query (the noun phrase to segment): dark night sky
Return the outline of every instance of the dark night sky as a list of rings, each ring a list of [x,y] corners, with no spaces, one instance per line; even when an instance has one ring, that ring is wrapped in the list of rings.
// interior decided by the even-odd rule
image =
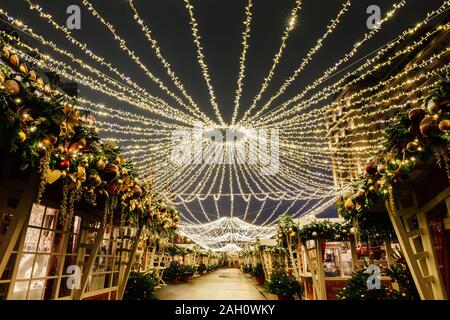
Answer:
[[[230,122],[239,68],[239,62],[246,0],[192,0],[212,81],[220,107],[226,121]],[[196,53],[189,25],[189,16],[182,0],[136,0],[135,4],[160,46],[163,54],[171,64],[187,90],[204,111],[214,118],[207,90],[196,59]],[[288,16],[294,5],[295,0],[254,0],[252,29],[246,67],[246,76],[240,110],[245,110],[257,93],[272,63],[273,56],[278,49]],[[345,14],[336,30],[299,78],[278,103],[282,102],[292,97],[350,50],[355,42],[361,39],[366,32],[367,7],[374,4],[379,5],[384,13],[398,0],[353,0],[349,12]],[[272,95],[300,64],[301,60],[320,36],[326,31],[326,27],[341,8],[345,0],[304,0],[296,28],[288,41],[285,53],[270,87],[264,96],[262,102]],[[92,17],[79,0],[36,0],[45,10],[53,15],[58,22],[63,23],[67,18],[66,7],[77,3],[82,9],[82,30],[73,30],[73,35],[81,41],[90,44],[93,51],[111,61],[121,71],[129,75],[144,88],[171,103],[172,101],[153,85],[138,67],[121,51],[108,30]],[[91,0],[93,4],[102,15],[114,24],[119,34],[127,40],[128,44],[149,68],[171,88],[171,83],[134,20],[127,0]],[[443,0],[407,0],[407,5],[360,51],[355,60],[378,48],[392,39],[408,26],[422,20],[428,11],[441,5]],[[21,19],[39,33],[45,35],[63,48],[77,53],[86,61],[90,61],[67,42],[61,34],[56,32],[34,12],[29,11],[25,0],[0,0],[0,6],[13,16]],[[82,88],[81,93],[104,103],[118,104],[116,102]]]

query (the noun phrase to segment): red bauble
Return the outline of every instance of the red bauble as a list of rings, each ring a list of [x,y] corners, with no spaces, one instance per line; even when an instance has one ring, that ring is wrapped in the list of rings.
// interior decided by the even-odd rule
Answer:
[[[70,166],[70,162],[66,159],[59,161],[57,165],[60,170],[65,170],[69,168]]]
[[[112,164],[107,164],[104,170],[103,177],[103,179],[107,181],[112,181],[117,178],[119,173],[119,169],[116,165]]]
[[[102,189],[96,189],[95,194],[96,192],[97,197],[102,199],[108,197],[108,194],[106,190]]]
[[[365,166],[365,170],[368,174],[373,175],[377,172],[377,167],[371,162],[367,162]]]

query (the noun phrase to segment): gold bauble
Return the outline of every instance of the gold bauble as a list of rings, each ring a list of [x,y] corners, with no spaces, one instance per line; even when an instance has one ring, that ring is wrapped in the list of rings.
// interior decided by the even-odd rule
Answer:
[[[29,73],[29,77],[31,81],[36,81],[37,77],[36,72],[34,70],[30,70]]]
[[[16,96],[20,91],[20,86],[17,81],[13,80],[6,80],[4,84],[5,87],[8,93],[12,96]]]
[[[20,61],[18,56],[14,54],[10,56],[9,60],[12,65],[17,68],[18,66],[19,68]]]
[[[440,131],[444,132],[445,133],[449,132],[450,130],[450,120],[443,120],[441,121],[440,121],[438,126]]]
[[[23,64],[20,64],[19,68],[19,72],[20,72],[25,75],[28,73],[28,68],[26,64],[22,63]]]
[[[25,132],[21,131],[19,131],[18,136],[18,138],[21,143],[24,142],[27,138],[27,136]]]

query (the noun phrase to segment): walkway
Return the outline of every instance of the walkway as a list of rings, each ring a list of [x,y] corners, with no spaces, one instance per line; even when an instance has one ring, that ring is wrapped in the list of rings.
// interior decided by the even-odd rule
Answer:
[[[156,297],[161,300],[269,300],[274,299],[274,296],[267,294],[262,286],[258,285],[256,281],[248,275],[244,274],[240,269],[233,269],[221,269],[201,277],[193,278],[186,283],[170,284],[156,291]]]

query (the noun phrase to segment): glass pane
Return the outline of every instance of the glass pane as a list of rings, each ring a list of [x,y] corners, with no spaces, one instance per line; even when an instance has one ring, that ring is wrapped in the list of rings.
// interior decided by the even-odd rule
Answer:
[[[28,287],[30,283],[29,281],[18,281],[16,282],[15,282],[13,291],[11,294],[8,298],[10,300],[26,300],[27,296]]]
[[[112,271],[113,261],[113,257],[107,257],[106,262],[106,271]]]
[[[23,254],[20,259],[18,271],[17,275],[17,279],[30,279],[31,277],[35,256],[34,254]]]
[[[118,283],[119,273],[117,272],[113,274],[113,281],[112,285],[113,287],[118,285]]]
[[[102,272],[106,271],[106,257],[103,255],[99,255],[98,257],[97,255],[93,268],[93,272]]]
[[[114,271],[119,271],[120,265],[120,257],[116,256],[115,259],[114,267]]]
[[[67,297],[71,295],[71,291],[67,285],[68,278],[66,277],[64,278],[62,278],[61,281],[59,292],[59,298]]]
[[[51,300],[53,297],[53,293],[56,289],[58,279],[48,279],[45,285],[44,300]]]
[[[66,253],[70,254],[71,253],[75,254],[77,253],[78,235],[70,234],[69,237],[67,249]]]
[[[58,210],[50,208],[47,208],[45,217],[43,225],[44,228],[49,229],[55,229],[57,224]]]
[[[47,275],[50,276],[55,276],[59,274],[59,269],[61,258],[62,257],[58,256],[52,255],[54,256],[50,256],[48,270]]]
[[[27,300],[42,300],[43,292],[44,290],[45,280],[33,280],[35,281],[31,281],[31,285],[30,286],[28,295]]]
[[[49,264],[50,256],[48,255],[37,255],[36,257],[36,261],[34,267],[33,274],[33,278],[39,278],[47,276],[47,272]]]
[[[75,218],[73,224],[73,233],[78,234],[80,233],[81,219],[79,216],[75,216]]]
[[[105,288],[105,283],[106,277],[103,273],[102,275],[92,275],[88,282],[87,289],[88,292],[90,292],[103,289]]]
[[[54,236],[53,244],[52,253],[62,253],[64,241],[65,239],[65,234],[59,233],[61,232],[56,232]]]
[[[31,215],[30,214],[29,224],[30,226],[34,226],[41,227],[43,219],[45,212],[45,207],[37,204],[34,204],[32,208]]]
[[[31,228],[31,227],[27,229],[27,232],[23,249],[26,252],[36,252],[39,239],[40,231],[39,229],[33,228]]]
[[[38,250],[38,252],[50,253],[52,248],[53,241],[55,233],[56,232],[51,231],[43,230],[41,234]]]

